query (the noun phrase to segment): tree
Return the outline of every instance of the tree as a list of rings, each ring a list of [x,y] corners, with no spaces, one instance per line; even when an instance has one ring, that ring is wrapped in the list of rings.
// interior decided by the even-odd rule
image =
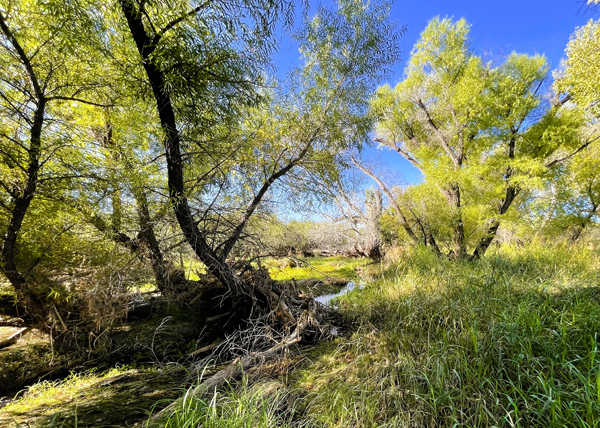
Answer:
[[[595,223],[600,210],[600,180],[597,172],[600,165],[600,154],[597,144],[588,146],[568,161],[549,171],[547,188],[535,196],[530,208],[538,218],[542,217],[541,226],[539,221],[533,224],[548,235],[564,237],[566,231],[570,244],[578,241],[584,231]],[[588,139],[598,140],[598,130],[589,125],[589,134]]]
[[[591,142],[581,141],[579,130],[585,121],[580,111],[545,104],[540,93],[547,79],[548,71],[544,57],[511,54],[498,67],[485,62],[470,50],[469,27],[464,20],[434,19],[423,32],[410,58],[405,79],[394,88],[387,86],[380,88],[374,107],[382,116],[378,124],[376,141],[398,153],[420,170],[428,183],[435,185],[446,201],[452,233],[450,256],[458,259],[482,257],[494,238],[502,220],[521,192],[541,186],[542,176],[548,168],[561,162]]]
[[[2,220],[0,234],[2,241],[0,270],[14,288],[19,299],[39,327],[49,330],[48,323],[55,313],[45,302],[45,297],[58,291],[50,278],[33,280],[32,271],[41,260],[33,248],[19,245],[18,239],[25,226],[26,216],[31,216],[33,207],[39,217],[49,206],[41,200],[37,207],[34,200],[42,190],[62,185],[70,176],[61,161],[74,147],[64,120],[70,107],[83,104],[98,105],[95,101],[105,87],[98,75],[87,72],[99,64],[88,61],[88,44],[79,40],[83,28],[93,28],[86,15],[74,15],[70,6],[57,2],[47,2],[41,5],[25,2],[11,2],[0,10],[0,57],[3,64],[2,78],[0,82],[0,152],[2,159],[0,180]],[[93,40],[97,33],[88,30],[88,40]]]
[[[120,0],[120,6],[138,50],[148,83],[152,90],[164,136],[164,148],[167,165],[169,197],[181,229],[196,254],[213,274],[236,296],[241,298],[254,291],[227,265],[227,258],[250,219],[273,185],[292,170],[347,147],[354,141],[363,141],[371,123],[366,96],[373,87],[375,81],[397,57],[396,48],[397,35],[387,20],[387,5],[366,6],[358,1],[341,2],[337,14],[321,7],[316,17],[306,24],[305,31],[299,36],[306,65],[303,70],[296,73],[292,88],[267,114],[282,120],[286,127],[271,123],[267,132],[252,132],[257,136],[252,141],[252,151],[277,143],[277,151],[270,151],[262,166],[263,178],[252,190],[253,196],[248,205],[237,212],[235,225],[222,241],[210,241],[195,220],[184,178],[185,169],[182,150],[185,146],[181,129],[190,126],[197,140],[207,141],[208,129],[197,122],[197,117],[207,117],[193,102],[209,96],[218,100],[212,116],[226,122],[245,108],[257,106],[263,94],[259,90],[261,70],[272,42],[272,22],[288,5],[278,3],[260,2],[246,5],[250,19],[261,31],[262,40],[246,39],[248,20],[237,17],[235,12],[222,10],[214,3],[191,5],[175,19],[165,19],[170,14],[159,7],[146,11],[144,4],[128,0]],[[197,73],[187,74],[196,58],[191,55],[199,50],[195,37],[200,25],[208,25],[209,32],[218,41],[216,17],[228,20],[234,28],[241,28],[240,45],[252,42],[253,58],[243,58],[239,51],[228,51],[230,44],[217,41],[211,56],[229,58],[216,66],[222,88],[211,88],[206,77]],[[224,159],[213,144],[200,143],[201,151],[217,155],[211,161],[219,165]],[[232,96],[224,101],[235,104],[223,104],[219,91]],[[219,168],[221,174],[228,179],[233,172]],[[197,14],[210,10],[207,20]],[[187,93],[182,92],[184,83]]]
[[[393,190],[377,175],[373,169],[368,168],[352,157],[353,164],[366,175],[375,181],[388,198],[391,206],[405,234],[413,244],[422,244],[431,248],[437,255],[441,254],[435,238],[431,231],[430,223],[425,215],[418,216],[415,209],[409,203],[405,203],[403,209],[402,203],[393,192]],[[420,235],[413,230],[417,229]],[[405,211],[411,212],[409,216]]]

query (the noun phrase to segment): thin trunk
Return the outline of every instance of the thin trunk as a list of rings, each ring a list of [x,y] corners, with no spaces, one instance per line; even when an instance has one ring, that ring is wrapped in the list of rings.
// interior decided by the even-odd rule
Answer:
[[[469,258],[472,260],[480,259],[485,253],[491,244],[496,235],[500,225],[500,218],[493,218],[490,223],[484,235],[476,247],[475,251],[473,253]],[[505,173],[506,191],[504,199],[498,210],[498,216],[501,216],[507,212],[516,197],[520,191],[519,187],[511,184],[510,181],[514,173],[513,167],[508,166]],[[515,159],[516,141],[518,130],[523,121],[522,119],[518,127],[513,127],[511,131],[511,137],[508,146],[508,159]]]
[[[136,199],[138,218],[141,230],[139,234],[140,238],[148,249],[150,262],[154,274],[158,289],[163,293],[168,293],[170,284],[169,275],[169,270],[166,262],[162,254],[154,229],[149,211],[147,198],[143,191],[136,195]]]
[[[174,275],[174,280],[180,280],[186,276],[182,273],[175,276],[175,269],[170,269],[162,254],[155,232],[150,213],[148,199],[143,188],[137,189],[133,188],[134,198],[135,198],[140,230],[138,237],[148,251],[147,255],[149,259],[154,274],[157,287],[162,293],[168,293],[170,282],[169,274],[172,270]],[[112,202],[111,235],[116,242],[122,243],[135,253],[139,253],[141,249],[140,246],[120,231],[122,213],[121,190],[118,181],[114,186],[112,197]],[[104,146],[106,147],[115,163],[123,165],[130,169],[134,167],[127,162],[127,159],[123,159],[116,148],[115,142],[113,138],[113,127],[107,119],[106,129],[106,133],[103,138]],[[101,230],[103,229],[97,226],[103,226],[103,222],[99,216],[95,216],[97,227]]]
[[[569,240],[570,244],[576,243],[581,236],[584,230],[589,224],[592,218],[596,213],[598,209],[600,204],[593,204],[592,208],[586,217],[583,218],[581,224],[573,231]]]
[[[456,218],[454,225],[454,230],[453,243],[454,249],[451,254],[455,259],[463,259],[467,256],[464,226],[462,215],[461,194],[459,184],[452,184],[449,189],[443,189],[442,192],[446,197],[455,214]]]

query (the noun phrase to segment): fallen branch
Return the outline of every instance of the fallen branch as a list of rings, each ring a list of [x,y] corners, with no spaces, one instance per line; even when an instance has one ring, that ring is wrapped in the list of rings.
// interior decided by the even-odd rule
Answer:
[[[17,319],[1,320],[0,321],[0,327],[8,327],[23,328],[27,327],[27,326],[22,319],[18,318]]]
[[[0,341],[0,348],[3,348],[11,345],[16,343],[21,336],[26,333],[32,328],[28,327],[23,327],[25,328],[21,328],[6,339],[2,341]]]
[[[243,357],[238,357],[224,368],[208,378],[194,389],[192,394],[196,396],[201,396],[208,395],[212,393],[233,381],[239,380],[247,371],[253,368],[258,367],[277,358],[286,351],[293,345],[298,344],[303,339],[303,335],[309,326],[320,327],[318,319],[320,309],[314,301],[310,301],[309,308],[304,311],[297,322],[296,327],[293,333],[270,348],[261,352],[255,352]],[[148,427],[156,423],[170,412],[174,411],[181,403],[181,398],[174,402],[154,415],[146,423],[135,425],[138,427],[144,426]],[[195,352],[206,350],[203,348]]]

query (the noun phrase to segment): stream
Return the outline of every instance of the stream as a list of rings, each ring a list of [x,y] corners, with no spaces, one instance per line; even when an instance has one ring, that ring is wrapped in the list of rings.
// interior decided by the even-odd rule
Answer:
[[[332,300],[338,297],[346,294],[356,289],[361,289],[363,286],[358,285],[354,282],[350,281],[347,285],[342,288],[336,293],[329,294],[316,297],[314,300],[326,306],[332,306],[331,303]]]

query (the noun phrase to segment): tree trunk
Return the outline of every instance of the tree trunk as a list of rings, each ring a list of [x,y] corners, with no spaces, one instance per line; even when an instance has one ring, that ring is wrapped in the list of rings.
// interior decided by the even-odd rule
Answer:
[[[456,184],[452,184],[449,189],[443,189],[442,192],[446,197],[453,211],[455,216],[453,243],[454,248],[451,254],[451,256],[458,260],[466,258],[467,254],[464,227],[462,216],[461,196],[460,187]]]
[[[600,205],[593,203],[592,207],[590,211],[587,216],[583,218],[581,224],[574,229],[571,234],[569,241],[570,244],[573,244],[577,242],[581,236],[584,230],[589,224],[592,218],[596,213]]]
[[[206,266],[209,272],[215,276],[235,295],[240,297],[245,296],[244,290],[245,286],[241,278],[239,278],[227,263],[218,256],[208,244],[204,236],[198,229],[192,215],[184,189],[183,162],[180,145],[180,136],[177,126],[175,113],[170,96],[165,85],[165,78],[157,63],[152,56],[159,40],[150,38],[145,29],[140,12],[136,10],[134,3],[130,0],[120,0],[121,9],[127,21],[130,31],[142,60],[144,69],[155,98],[162,129],[164,133],[164,146],[167,164],[168,189],[174,212],[184,236],[198,257]]]
[[[39,326],[43,329],[48,317],[48,312],[43,298],[33,291],[25,276],[21,273],[16,265],[15,259],[17,251],[17,239],[22,227],[25,216],[36,193],[37,184],[40,165],[39,160],[41,152],[41,136],[44,120],[46,101],[42,96],[37,102],[37,107],[34,113],[33,121],[30,131],[30,145],[28,151],[29,156],[27,172],[27,179],[24,189],[20,195],[14,196],[10,221],[5,234],[1,253],[2,271],[13,287],[20,303]]]
[[[135,195],[137,207],[139,225],[141,229],[139,236],[144,245],[147,249],[150,262],[156,281],[157,287],[163,295],[173,297],[177,294],[177,290],[185,280],[185,273],[171,265],[168,261],[164,259],[152,222],[148,205],[148,201],[143,189]]]
[[[473,253],[469,258],[471,260],[478,260],[483,256],[491,244],[496,235],[500,225],[500,220],[497,218],[493,218],[490,222],[485,234],[481,239]],[[519,188],[514,186],[509,185],[506,190],[506,194],[502,204],[499,208],[498,214],[500,216],[506,213],[516,197],[519,193]]]

